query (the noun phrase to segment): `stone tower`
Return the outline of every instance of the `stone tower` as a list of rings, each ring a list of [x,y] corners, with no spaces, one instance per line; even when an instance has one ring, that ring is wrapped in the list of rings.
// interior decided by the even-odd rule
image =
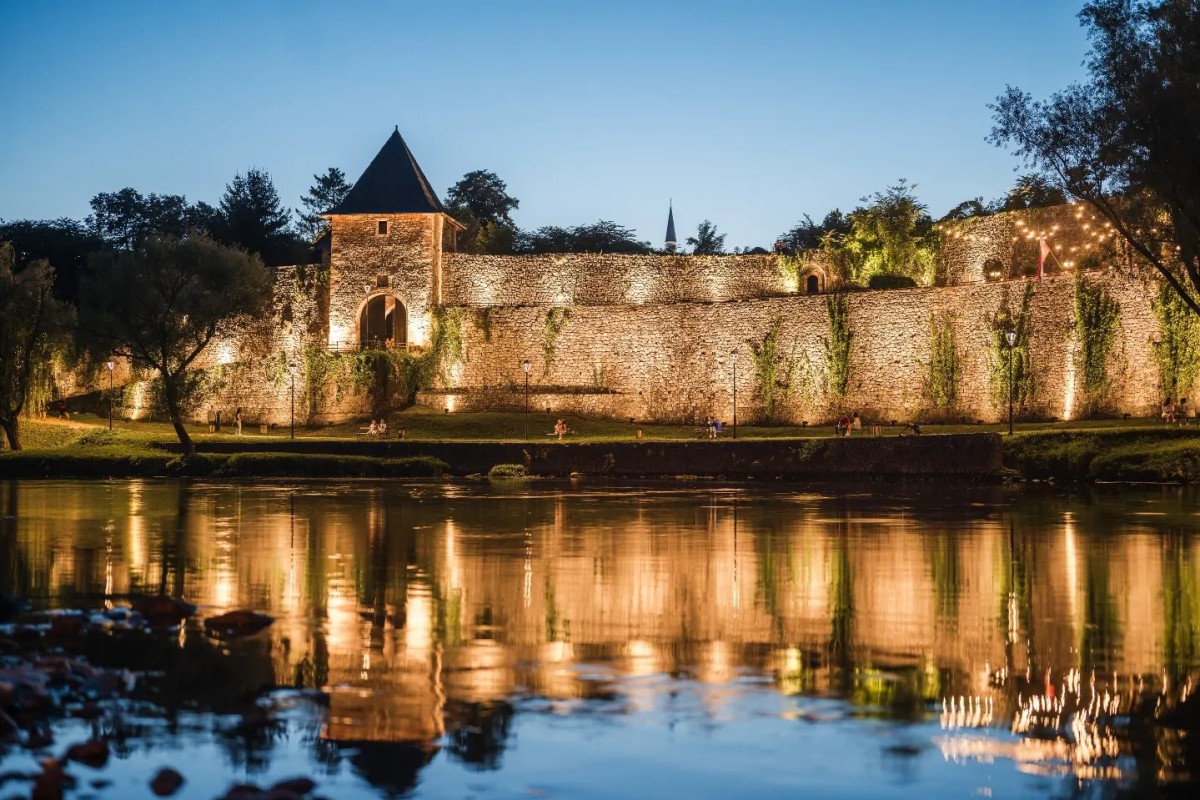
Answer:
[[[330,265],[329,346],[336,349],[381,348],[424,346],[429,340],[432,311],[441,301],[443,242],[463,227],[449,216],[396,128],[342,202],[322,215],[330,221]]]
[[[669,209],[666,233],[665,242],[665,248],[667,252],[674,253],[677,248],[677,244],[674,220],[673,217],[673,200],[669,204]]]

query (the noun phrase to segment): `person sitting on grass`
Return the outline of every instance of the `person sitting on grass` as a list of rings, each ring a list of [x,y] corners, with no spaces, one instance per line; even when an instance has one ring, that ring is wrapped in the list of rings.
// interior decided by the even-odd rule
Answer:
[[[1161,416],[1165,423],[1169,425],[1175,422],[1175,407],[1173,401],[1168,397],[1164,402],[1162,406]]]
[[[567,432],[567,425],[563,419],[558,419],[554,427],[554,432],[557,438],[561,440]]]

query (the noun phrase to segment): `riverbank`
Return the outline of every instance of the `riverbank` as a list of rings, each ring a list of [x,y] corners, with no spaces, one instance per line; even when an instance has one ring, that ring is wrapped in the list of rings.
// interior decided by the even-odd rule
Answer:
[[[197,455],[181,458],[176,440],[151,426],[113,431],[85,424],[40,423],[28,426],[32,447],[18,453],[0,453],[0,478],[193,476],[217,478],[436,477],[485,475],[497,464],[519,464],[534,477],[563,477],[575,474],[636,478],[692,477],[759,480],[944,479],[975,482],[1015,476],[1030,480],[1200,483],[1200,429],[1141,424],[1104,426],[1096,423],[1021,430],[1011,437],[994,432],[949,432],[915,437],[892,435],[881,436],[709,439],[538,439],[533,441],[369,439],[361,436],[305,436],[295,439],[277,436],[197,435]]]
[[[0,454],[0,478],[53,477],[147,477],[161,475],[209,477],[424,477],[485,475],[497,464],[521,464],[530,476],[559,477],[580,474],[613,477],[670,477],[683,476],[740,479],[833,480],[855,478],[948,478],[979,481],[993,478],[1001,468],[1000,436],[993,434],[769,440],[586,442],[419,442],[397,441],[210,439],[198,442],[195,456],[182,459],[176,443],[150,439],[131,439],[126,435],[106,432],[87,435],[73,445]]]

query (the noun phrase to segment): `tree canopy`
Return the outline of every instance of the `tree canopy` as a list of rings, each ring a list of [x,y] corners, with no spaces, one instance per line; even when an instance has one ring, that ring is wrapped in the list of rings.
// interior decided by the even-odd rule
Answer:
[[[221,242],[258,255],[270,266],[304,262],[307,258],[307,249],[290,229],[291,210],[282,206],[278,193],[269,174],[264,170],[251,168],[244,174],[237,174],[227,186],[219,205],[222,219],[216,231],[211,232],[214,238]]]
[[[475,170],[467,173],[447,191],[445,203],[448,212],[466,228],[458,236],[459,249],[466,252],[503,254],[512,252],[516,246],[517,228],[511,217],[511,212],[519,207],[519,201],[507,193],[507,184],[493,172],[485,170]]]
[[[79,284],[86,270],[89,255],[105,247],[104,241],[81,222],[67,218],[54,220],[28,220],[0,221],[0,242],[7,241],[14,247],[16,268],[20,269],[40,260],[48,261],[54,268],[54,294],[58,299],[78,303]]]
[[[724,244],[726,236],[717,232],[717,228],[711,221],[706,219],[701,222],[698,226],[696,235],[687,238],[686,243],[693,248],[693,255],[718,255],[724,253]]]
[[[129,358],[134,365],[156,371],[161,379],[164,401],[177,434],[187,454],[195,448],[182,422],[186,385],[185,372],[216,336],[229,330],[238,319],[261,313],[270,297],[270,276],[258,256],[215,242],[203,233],[193,232],[178,239],[153,234],[135,251],[106,251],[93,257],[93,276],[83,285],[88,302],[81,307],[82,327],[96,350]]]
[[[821,248],[824,235],[833,232],[844,234],[850,231],[850,219],[836,208],[827,213],[820,223],[815,222],[809,215],[805,214],[802,220],[778,238],[778,247],[789,253],[800,250]]]
[[[301,236],[309,243],[315,242],[328,228],[328,223],[319,215],[332,209],[344,200],[352,187],[347,181],[343,170],[331,166],[325,173],[313,176],[314,183],[301,199],[303,210],[299,216],[298,227]]]
[[[915,195],[915,186],[902,179],[897,184],[863,199],[864,205],[850,213],[848,231],[832,230],[822,236],[822,245],[840,279],[866,284],[876,275],[903,276],[927,285],[935,281],[938,262],[936,233],[926,207]]]
[[[1200,150],[1195,143],[1195,132],[1200,129],[1200,6],[1192,0],[1090,0],[1079,14],[1091,40],[1086,79],[1040,100],[1012,85],[995,100],[991,142],[1009,149],[1048,182],[1069,197],[1086,202],[1107,219],[1143,262],[1156,270],[1192,311],[1200,315]]]
[[[9,243],[0,243],[0,426],[11,449],[20,449],[19,421],[22,414],[28,410],[28,404],[47,387],[51,378],[51,361],[56,351],[67,344],[70,330],[71,307],[53,297],[54,271],[47,260],[37,260],[18,270],[14,248]]]
[[[555,226],[546,226],[530,232],[521,232],[517,239],[517,251],[523,253],[649,253],[653,251],[649,242],[637,241],[635,231],[611,221],[602,220],[595,223],[566,228]]]

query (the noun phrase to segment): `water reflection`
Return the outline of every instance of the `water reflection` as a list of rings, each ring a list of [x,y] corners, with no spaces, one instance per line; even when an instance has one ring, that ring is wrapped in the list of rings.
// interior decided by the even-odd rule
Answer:
[[[331,701],[318,733],[330,760],[344,749],[360,774],[376,785],[403,791],[440,748],[472,769],[499,769],[521,710],[572,716],[639,713],[720,722],[740,718],[751,695],[845,699],[848,706],[800,705],[783,715],[817,721],[844,716],[936,721],[932,745],[953,765],[1008,760],[1026,774],[1094,780],[1168,781],[1188,776],[1181,744],[1170,734],[1128,720],[1147,719],[1191,693],[1200,655],[1200,547],[1193,496],[1173,490],[1077,497],[1002,494],[889,496],[763,495],[731,489],[609,489],[493,494],[485,487],[406,486],[353,483],[329,487],[225,486],[163,482],[10,483],[3,485],[2,589],[48,606],[72,605],[137,591],[177,593],[211,611],[250,606],[279,616],[261,653],[278,685],[325,688]]]

